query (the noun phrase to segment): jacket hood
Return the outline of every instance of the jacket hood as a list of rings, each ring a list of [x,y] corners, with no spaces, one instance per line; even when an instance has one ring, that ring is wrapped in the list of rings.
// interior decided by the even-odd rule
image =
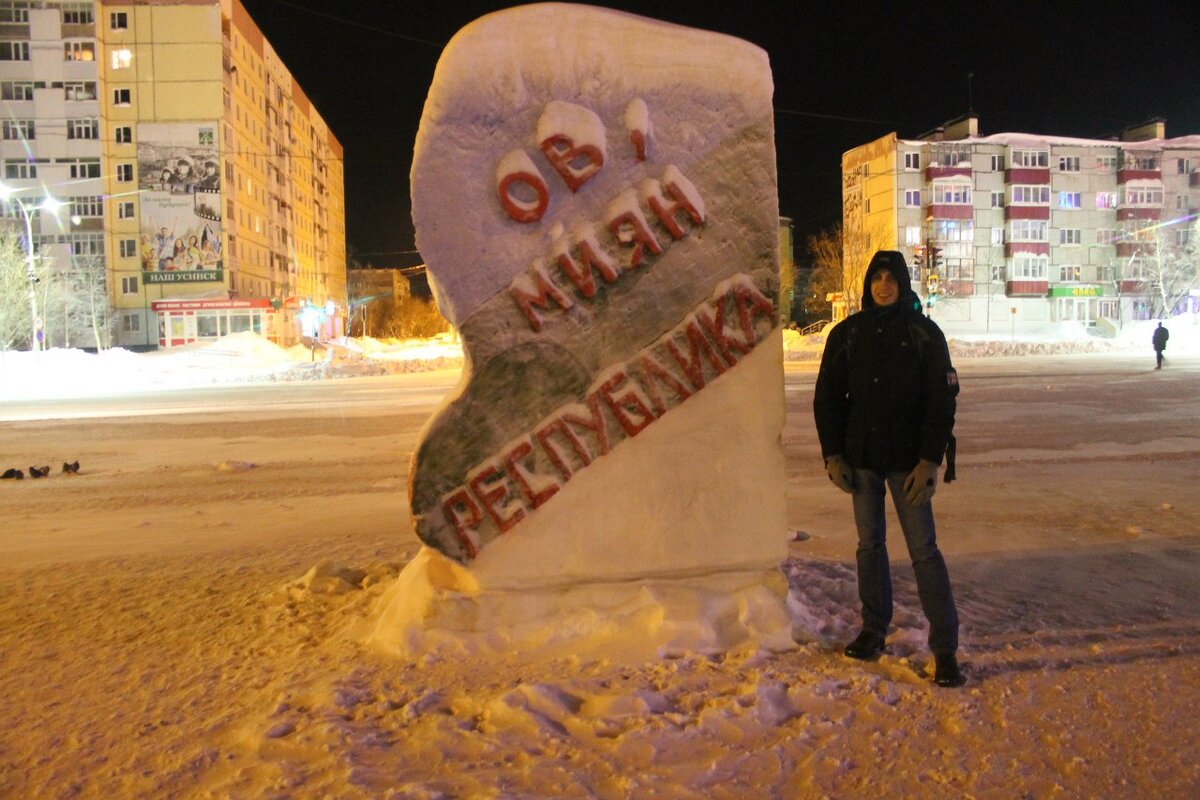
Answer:
[[[882,269],[891,272],[898,285],[899,291],[896,307],[903,308],[910,307],[920,310],[920,301],[912,289],[908,266],[903,254],[897,251],[887,251],[881,250],[876,252],[869,263],[865,274],[861,301],[863,310],[877,308],[870,289],[873,276]]]

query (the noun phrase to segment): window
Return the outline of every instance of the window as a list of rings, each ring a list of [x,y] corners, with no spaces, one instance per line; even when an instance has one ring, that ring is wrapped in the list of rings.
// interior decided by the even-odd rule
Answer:
[[[1004,282],[1007,275],[1007,271],[1005,265],[992,265],[990,268],[990,278],[992,282]]]
[[[1182,247],[1187,245],[1190,241],[1190,235],[1191,231],[1187,228],[1179,229],[1174,232],[1175,242],[1176,245]]]
[[[10,140],[29,140],[35,138],[35,129],[33,120],[4,120],[2,124],[3,135],[3,139]]]
[[[918,170],[920,166],[920,155],[918,151],[904,152],[904,168],[907,170]]]
[[[1015,149],[1011,151],[1012,163],[1013,167],[1036,168],[1044,168],[1048,167],[1048,152],[1044,150],[1021,150]]]
[[[910,246],[915,245],[919,245],[921,242],[921,232],[919,226],[905,226],[905,244]],[[286,241],[286,232],[281,229],[281,233]]]
[[[1002,208],[1005,204],[1005,193],[1002,191],[991,191],[991,207],[996,208]]]
[[[128,333],[135,333],[140,331],[140,317],[135,314],[124,314],[122,317],[122,331]]]
[[[1004,227],[994,227],[990,229],[990,244],[995,246],[1004,244]]]
[[[77,256],[102,256],[104,252],[104,235],[100,233],[89,233],[85,234],[75,234],[65,238],[70,247],[71,254]]]
[[[29,41],[0,41],[0,61],[29,61]]]
[[[1013,205],[1049,205],[1049,186],[1040,185],[1013,185],[1011,195]]]
[[[127,48],[120,48],[111,50],[111,68],[115,70],[124,69],[131,67],[132,59],[132,52]]]
[[[1185,158],[1181,158],[1177,160],[1177,174],[1189,174],[1193,171],[1191,159]]]
[[[1124,156],[1123,166],[1128,169],[1155,171],[1159,170],[1158,160],[1156,155],[1134,155],[1130,153],[1125,153]]]
[[[92,3],[77,3],[73,4],[64,4],[62,8],[62,24],[89,25],[94,22],[92,7]]]
[[[67,120],[67,139],[99,139],[99,124],[98,119],[71,119]]]
[[[1013,280],[1046,280],[1048,271],[1048,257],[1032,254],[1020,254],[1013,257]]]
[[[70,163],[70,177],[73,179],[100,178],[100,163],[98,159],[90,159],[88,160],[80,159]]]
[[[1161,206],[1163,202],[1163,189],[1155,187],[1128,187],[1126,191],[1125,204],[1133,206]]]
[[[1064,156],[1059,158],[1059,171],[1064,172],[1080,172],[1080,158],[1077,156],[1068,157]]]
[[[133,201],[122,201],[117,204],[117,213],[118,219],[133,219],[135,216],[135,207]]]
[[[69,40],[64,42],[64,59],[67,61],[84,61],[89,62],[95,60],[95,43],[92,41]]]
[[[103,216],[103,209],[102,198],[99,196],[82,196],[70,198],[70,215],[88,218],[99,218]]]
[[[117,165],[117,180],[120,182],[133,182],[133,165],[130,163],[122,163]]]
[[[136,294],[138,291],[138,286],[139,282],[138,277],[135,276],[121,277],[121,290],[122,294]]]
[[[1078,265],[1063,265],[1059,267],[1059,281],[1069,283],[1077,283],[1081,281],[1082,268]]]
[[[110,29],[115,30],[126,30],[128,27],[128,21],[127,12],[114,12],[110,14]]]
[[[864,210],[867,214],[871,213],[871,198],[866,198],[864,206]],[[258,226],[256,225],[256,231]]]
[[[1077,209],[1081,207],[1081,192],[1059,192],[1059,208],[1065,208]]]
[[[940,143],[933,146],[930,153],[930,164],[946,167],[970,166],[973,145]],[[316,142],[315,130],[310,125],[310,137]]]
[[[994,154],[990,156],[990,170],[998,172],[1004,171],[1004,156],[1001,154]]]
[[[935,183],[933,189],[933,204],[946,204],[967,205],[971,204],[971,188],[969,184],[963,183]]]
[[[97,99],[97,90],[95,82],[85,81],[69,81],[63,83],[65,99],[69,101],[91,101]]]
[[[120,240],[119,245],[120,258],[134,258],[137,254],[137,239],[127,238]]]
[[[5,178],[10,180],[17,179],[33,179],[37,178],[37,165],[29,163],[7,163],[5,166]]]
[[[1115,169],[1117,164],[1117,160],[1116,156],[1099,156],[1097,159],[1097,169],[1106,170],[1110,171]]]
[[[1115,243],[1120,240],[1121,236],[1120,230],[1112,229],[1097,229],[1095,235],[1097,245],[1110,245]]]
[[[1078,245],[1082,243],[1081,229],[1060,229],[1059,245]]]
[[[1096,192],[1096,209],[1112,209],[1117,207],[1117,192]]]
[[[921,191],[918,189],[911,189],[904,192],[906,207],[920,207]]]
[[[34,85],[32,82],[20,81],[4,81],[0,83],[0,100],[11,101],[28,101],[33,99],[33,93]]]
[[[11,1],[0,3],[0,23],[28,23],[29,19],[28,13],[30,3],[22,0]]]
[[[131,90],[127,88],[113,89],[113,104],[119,106],[127,106],[131,104]]]
[[[120,126],[115,128],[114,129],[114,137],[117,144],[128,144],[132,143],[132,126]]]
[[[1010,241],[1015,242],[1048,242],[1048,226],[1046,220],[1012,220]]]

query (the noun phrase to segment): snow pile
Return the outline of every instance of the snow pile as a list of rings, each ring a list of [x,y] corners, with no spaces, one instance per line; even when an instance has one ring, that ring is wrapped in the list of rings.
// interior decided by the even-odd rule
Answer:
[[[1112,337],[1095,334],[1076,321],[1049,325],[1042,329],[1013,335],[998,331],[988,334],[946,334],[952,357],[985,358],[1003,356],[1017,356],[1140,352],[1153,358],[1151,337],[1158,321],[1126,322]],[[1172,354],[1185,355],[1200,354],[1200,316],[1185,314],[1164,321],[1164,326],[1172,333],[1166,352],[1168,360]],[[822,331],[806,336],[795,330],[784,330],[784,358],[789,361],[820,361],[825,339],[832,325],[827,325]]]
[[[298,344],[286,349],[253,332],[242,332],[211,341],[138,354],[118,347],[93,354],[81,350],[53,349],[37,353],[25,351],[0,352],[0,401],[48,399],[118,394],[220,384],[357,377],[462,367],[462,347],[447,334],[428,340],[345,339],[319,343],[314,347]]]

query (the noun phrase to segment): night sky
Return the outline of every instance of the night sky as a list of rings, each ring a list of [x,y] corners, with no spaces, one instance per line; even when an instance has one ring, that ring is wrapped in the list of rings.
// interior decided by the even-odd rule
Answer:
[[[980,118],[980,133],[1022,132],[1090,138],[1116,137],[1123,128],[1157,117],[1165,118],[1169,138],[1200,132],[1200,3],[969,2],[950,3],[760,2],[748,0],[717,5],[706,2],[609,2],[608,7],[744,38],[768,51],[774,75],[780,213],[795,220],[798,259],[804,237],[840,220],[840,160],[842,152],[892,131],[913,138],[973,108]],[[481,15],[518,4],[456,0],[363,0],[336,4],[323,0],[242,0],[248,10],[344,146],[348,248],[354,261],[381,267],[412,266],[422,261],[414,250],[408,182],[412,149],[424,101],[441,49],[459,29]]]

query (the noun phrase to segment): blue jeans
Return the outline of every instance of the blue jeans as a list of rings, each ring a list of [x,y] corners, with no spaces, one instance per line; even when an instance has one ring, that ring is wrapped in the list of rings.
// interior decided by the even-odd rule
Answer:
[[[929,647],[934,654],[955,653],[958,646],[958,618],[945,562],[937,546],[934,518],[930,501],[914,508],[904,496],[903,484],[907,474],[903,472],[881,473],[855,468],[853,506],[858,535],[857,560],[858,584],[864,630],[885,637],[893,615],[892,587],[887,549],[884,505],[885,485],[890,490],[912,562],[923,612],[930,624]]]

